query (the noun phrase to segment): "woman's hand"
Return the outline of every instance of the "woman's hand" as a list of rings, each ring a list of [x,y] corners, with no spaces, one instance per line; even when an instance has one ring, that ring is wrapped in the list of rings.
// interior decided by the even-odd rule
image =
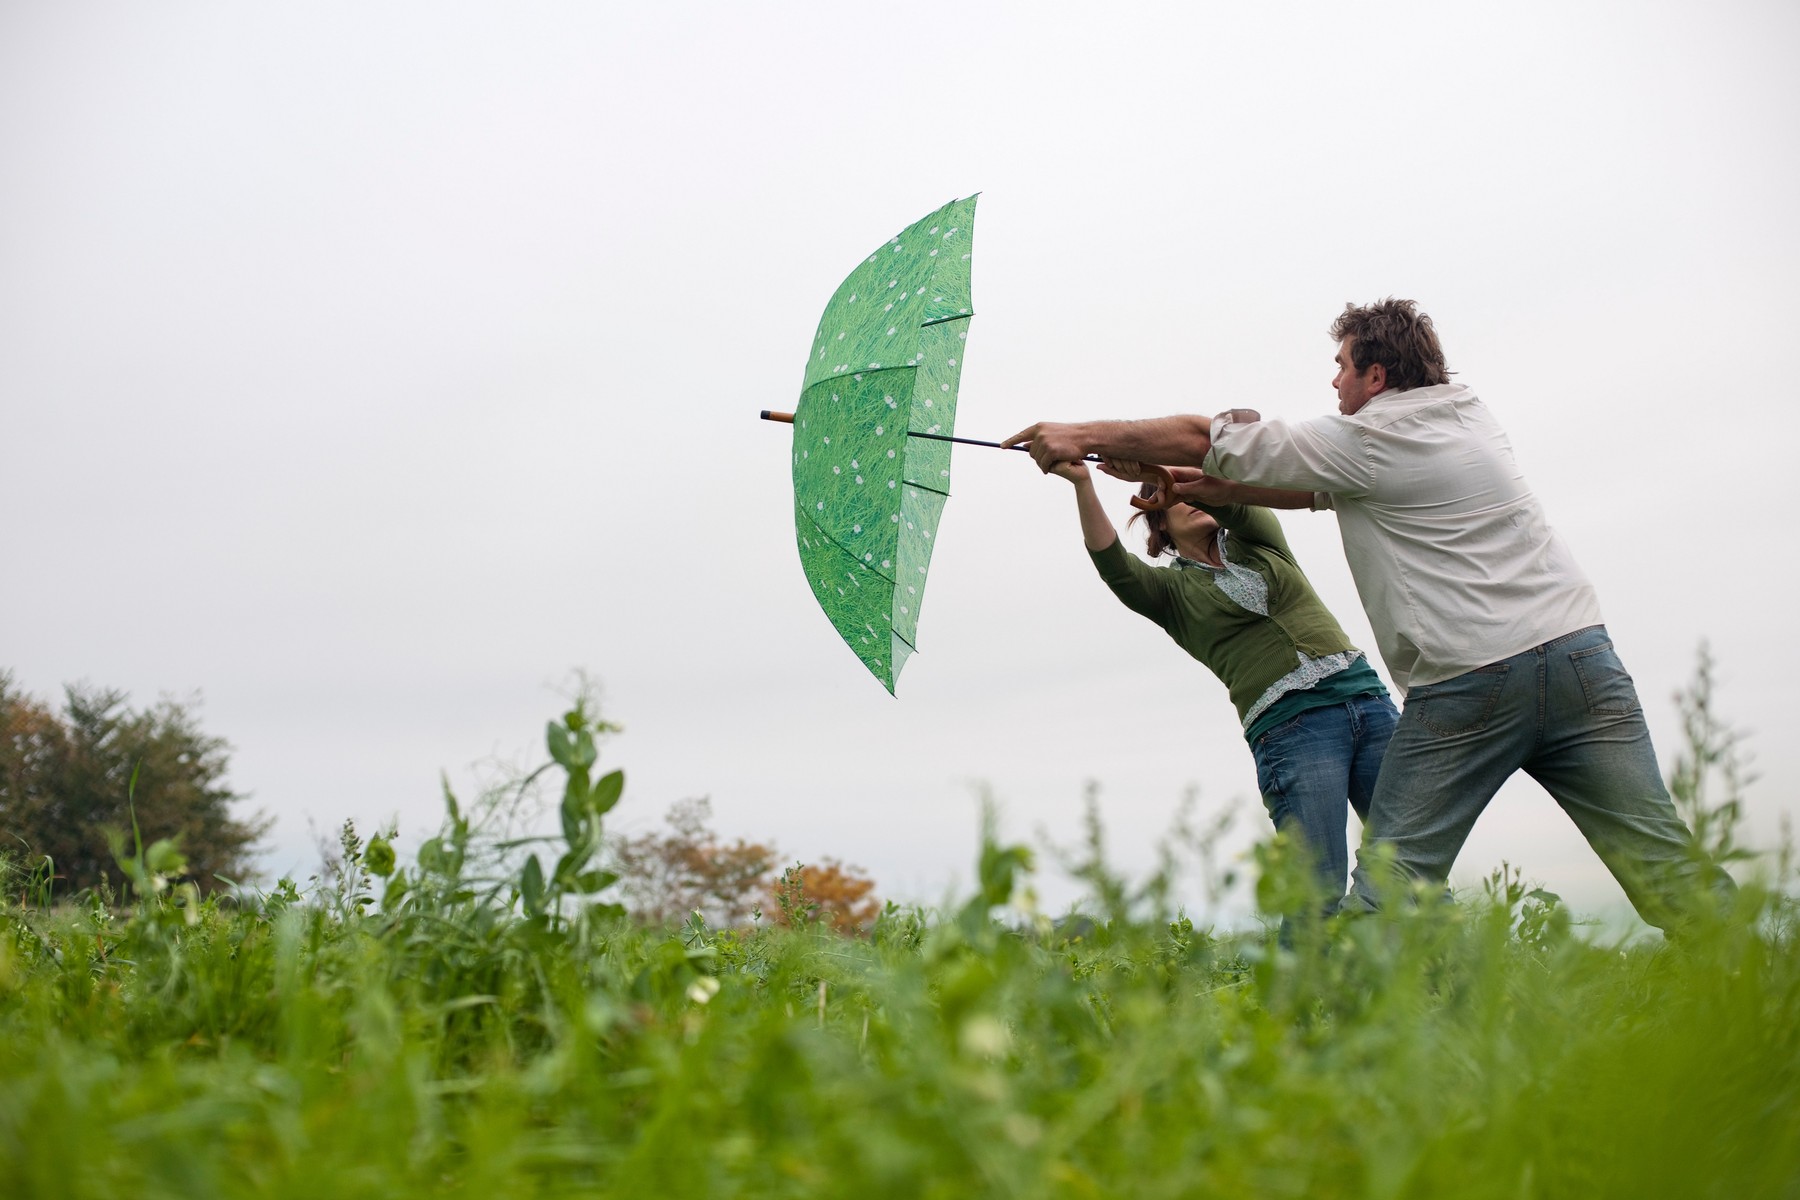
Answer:
[[[1065,462],[1053,463],[1048,469],[1049,473],[1077,484],[1089,481],[1091,477],[1088,467],[1080,462]]]

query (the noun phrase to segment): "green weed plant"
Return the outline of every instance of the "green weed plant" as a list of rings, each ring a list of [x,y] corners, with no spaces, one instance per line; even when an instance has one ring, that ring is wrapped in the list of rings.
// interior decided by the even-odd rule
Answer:
[[[1697,919],[1675,940],[1607,940],[1573,924],[1559,901],[1508,868],[1460,904],[1425,894],[1370,918],[1297,921],[1290,937],[1206,930],[1170,910],[1166,878],[1136,888],[1105,870],[1097,816],[1077,872],[1094,894],[1086,917],[1052,923],[1025,902],[1033,855],[983,827],[974,894],[942,911],[890,905],[865,939],[841,936],[797,913],[794,928],[640,927],[606,896],[616,879],[595,865],[624,776],[596,773],[602,724],[581,704],[550,726],[544,779],[561,775],[560,832],[546,839],[498,838],[447,791],[444,826],[403,866],[388,836],[345,835],[339,869],[328,882],[204,900],[168,883],[178,859],[138,850],[127,904],[90,894],[45,910],[45,873],[16,872],[0,909],[0,1196],[9,1197],[727,1197],[1397,1197],[1788,1196],[1800,1194],[1800,971],[1787,857],[1762,864],[1733,904],[1696,901]],[[1274,912],[1304,892],[1306,871],[1278,841],[1259,851],[1259,893]],[[1722,731],[1700,721],[1685,802],[1697,803]],[[1730,820],[1711,820],[1712,853],[1732,848]]]

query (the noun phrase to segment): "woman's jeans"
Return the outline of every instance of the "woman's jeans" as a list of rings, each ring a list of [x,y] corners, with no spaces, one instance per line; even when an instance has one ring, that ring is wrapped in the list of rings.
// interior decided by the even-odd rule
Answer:
[[[1679,919],[1698,882],[1726,895],[1735,889],[1723,870],[1702,860],[1663,783],[1632,679],[1617,656],[1603,626],[1591,626],[1451,679],[1411,689],[1387,753],[1369,812],[1347,909],[1374,909],[1384,888],[1417,880],[1442,885],[1475,820],[1506,779],[1522,768],[1547,790],[1587,838],[1646,922],[1666,929]]]
[[[1260,734],[1250,746],[1256,763],[1259,789],[1276,829],[1303,843],[1315,870],[1325,911],[1335,910],[1345,892],[1348,858],[1346,835],[1348,809],[1366,820],[1385,750],[1396,726],[1397,712],[1386,695],[1363,695],[1342,703],[1311,709]]]

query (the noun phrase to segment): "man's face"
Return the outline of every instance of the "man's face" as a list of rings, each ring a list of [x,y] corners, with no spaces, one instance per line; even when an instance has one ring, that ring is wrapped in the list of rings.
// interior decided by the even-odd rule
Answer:
[[[1354,414],[1385,387],[1385,371],[1377,364],[1372,364],[1361,373],[1356,370],[1353,357],[1353,338],[1344,338],[1335,358],[1338,368],[1333,384],[1338,396],[1340,413],[1344,415]]]

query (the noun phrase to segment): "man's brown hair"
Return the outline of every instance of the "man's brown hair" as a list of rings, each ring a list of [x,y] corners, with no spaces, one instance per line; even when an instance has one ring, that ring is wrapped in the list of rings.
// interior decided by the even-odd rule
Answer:
[[[1389,389],[1402,390],[1447,383],[1450,372],[1430,317],[1418,310],[1415,301],[1390,298],[1363,307],[1348,303],[1329,329],[1333,341],[1351,338],[1352,363],[1359,375],[1377,362],[1384,367]]]

